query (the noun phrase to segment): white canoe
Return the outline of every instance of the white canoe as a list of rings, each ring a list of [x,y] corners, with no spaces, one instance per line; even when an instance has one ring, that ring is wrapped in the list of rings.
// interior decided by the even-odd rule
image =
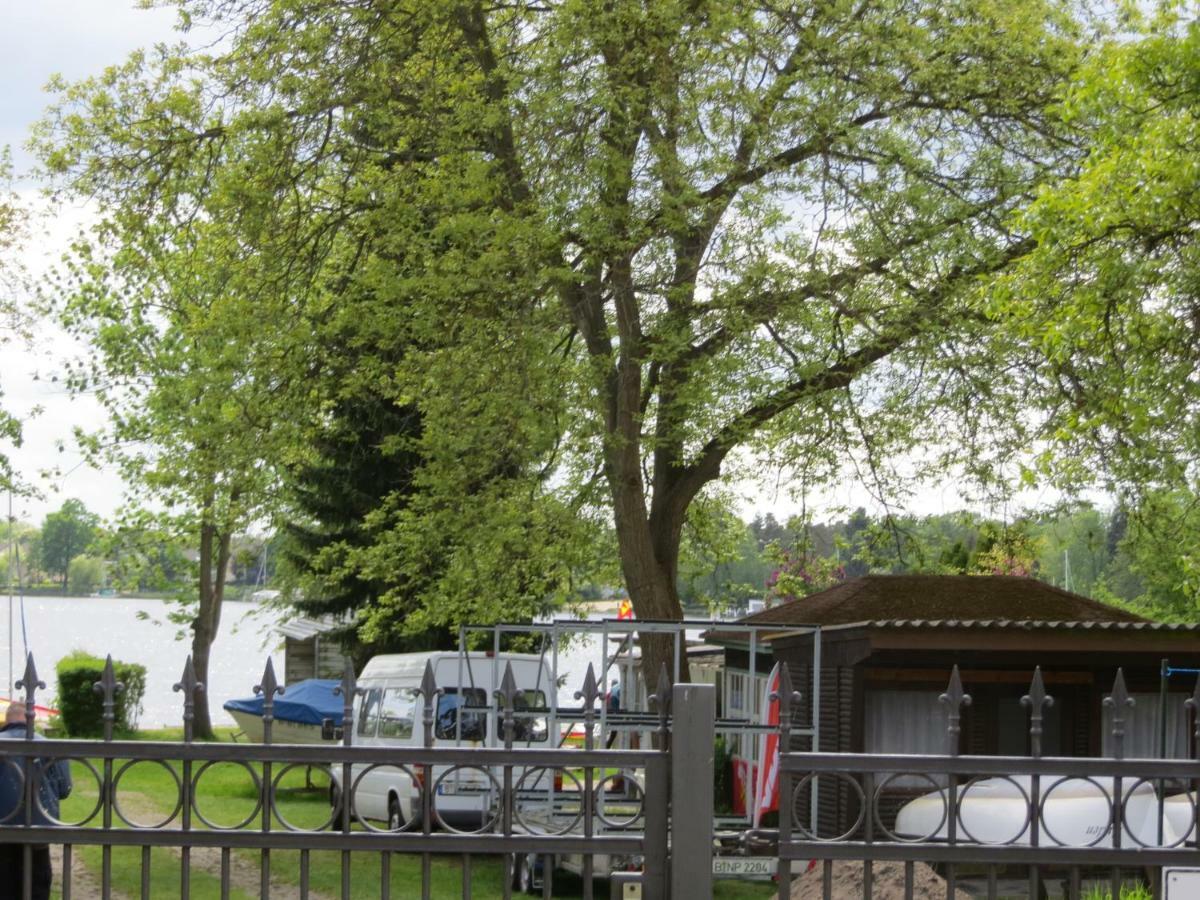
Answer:
[[[1040,785],[1042,800],[1039,844],[1044,845],[1113,847],[1113,842],[1109,827],[1114,780],[1106,777],[1090,779],[1041,776]],[[984,779],[959,789],[960,809],[956,840],[961,843],[1011,844],[1026,845],[1030,843],[1029,811],[1030,775]],[[895,833],[906,839],[948,840],[948,828],[945,820],[946,792],[942,790],[925,794],[904,805],[897,815]],[[1123,844],[1159,845],[1157,793],[1149,782],[1123,787],[1125,799]],[[1177,844],[1182,823],[1191,821],[1191,810],[1170,798],[1165,803],[1162,844]]]

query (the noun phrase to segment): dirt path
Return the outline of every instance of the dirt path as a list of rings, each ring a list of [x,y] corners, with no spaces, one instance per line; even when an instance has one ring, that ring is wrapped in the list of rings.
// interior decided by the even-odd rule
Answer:
[[[235,852],[230,854],[230,884],[232,889],[241,891],[250,896],[259,896],[261,881],[259,863]],[[71,900],[98,900],[102,895],[99,875],[86,868],[77,850],[73,854]],[[160,820],[163,813],[158,804],[144,794],[121,791],[119,801],[123,814],[133,822]],[[193,847],[190,853],[191,872],[205,872],[219,881],[221,874],[221,849]],[[271,897],[280,900],[300,900],[299,886],[273,878],[270,885]],[[52,847],[52,862],[56,873],[62,872],[62,847]],[[326,895],[310,889],[308,896],[311,900],[333,900]],[[113,900],[132,900],[114,889],[112,896]],[[181,848],[166,848],[179,860],[182,856]],[[56,882],[62,883],[56,874]]]
[[[74,847],[72,851],[71,880],[71,900],[100,900],[102,894],[100,877],[87,868],[82,859],[78,847]],[[51,859],[55,885],[61,890],[63,883],[63,847],[59,845],[51,845]],[[110,895],[113,900],[131,900],[126,895],[114,889]]]

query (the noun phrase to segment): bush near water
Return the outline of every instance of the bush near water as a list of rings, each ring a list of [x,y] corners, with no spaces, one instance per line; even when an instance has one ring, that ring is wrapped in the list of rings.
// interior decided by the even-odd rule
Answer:
[[[103,697],[93,687],[102,677],[106,661],[82,651],[75,651],[58,662],[56,669],[58,684],[58,706],[64,728],[71,737],[93,737],[103,735]],[[124,685],[124,690],[116,693],[114,708],[114,729],[118,731],[135,731],[141,714],[146,678],[146,669],[143,665],[113,660],[115,679]]]

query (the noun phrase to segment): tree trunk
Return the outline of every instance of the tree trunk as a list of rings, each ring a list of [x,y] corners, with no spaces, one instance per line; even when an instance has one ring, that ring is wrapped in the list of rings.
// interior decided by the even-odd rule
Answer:
[[[206,690],[199,692],[195,699],[193,728],[196,738],[210,739],[214,736],[207,692],[210,651],[218,630],[225,583],[224,576],[230,553],[231,535],[227,528],[222,534],[214,525],[206,524],[201,526],[200,537],[199,606],[193,621],[192,659],[196,678],[206,686]]]
[[[639,490],[631,490],[617,481],[613,486],[618,544],[624,578],[637,619],[678,621],[683,618],[676,581],[680,529],[672,529],[668,523],[650,520]],[[682,633],[679,638],[680,644],[679,672],[675,672],[674,657],[675,638],[671,634],[646,632],[639,635],[643,677],[650,693],[656,689],[661,669],[665,664],[670,680],[689,681],[690,675]]]

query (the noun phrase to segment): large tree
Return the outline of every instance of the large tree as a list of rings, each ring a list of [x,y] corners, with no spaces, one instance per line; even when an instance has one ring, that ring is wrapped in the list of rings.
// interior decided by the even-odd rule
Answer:
[[[70,562],[76,557],[84,553],[96,538],[100,521],[99,516],[89,511],[82,502],[76,499],[67,499],[58,511],[47,514],[41,530],[40,557],[41,564],[47,573],[61,575],[63,592],[69,591]]]
[[[554,534],[575,514],[603,508],[615,524],[622,574],[639,618],[680,618],[677,584],[681,536],[694,502],[720,479],[770,457],[816,480],[853,465],[878,488],[892,479],[888,455],[935,442],[972,450],[1006,432],[987,402],[1005,363],[985,351],[991,326],[977,287],[1032,248],[1030,237],[1008,223],[1048,171],[1069,163],[1075,150],[1048,109],[1079,56],[1067,7],[1050,0],[827,2],[803,5],[728,2],[324,3],[301,0],[183,0],[185,20],[224,19],[229,40],[207,55],[166,49],[67,90],[46,142],[46,162],[113,209],[116,228],[143,232],[151,221],[220,236],[225,259],[242,258],[245,291],[303,311],[304,340],[328,327],[360,336],[361,375],[422,410],[422,504],[398,514],[362,565],[411,567],[437,523],[459,528],[455,498],[476,498],[474,529],[500,533],[427,591],[426,609],[454,609],[476,571],[519,567],[504,589],[547,592],[546,557],[511,552],[529,533]],[[510,447],[543,460],[524,496],[495,495],[472,481]],[[664,661],[670,644],[647,642],[646,664]],[[399,364],[372,347],[410,346]]]

